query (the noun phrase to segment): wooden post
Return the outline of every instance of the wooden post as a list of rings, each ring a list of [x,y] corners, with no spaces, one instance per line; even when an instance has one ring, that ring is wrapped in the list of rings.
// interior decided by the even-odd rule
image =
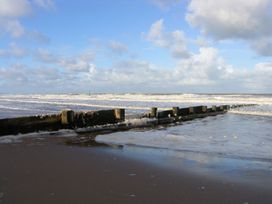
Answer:
[[[172,108],[173,112],[173,114],[176,118],[179,114],[179,107],[174,107]]]
[[[119,121],[124,121],[125,119],[125,109],[115,109],[114,111],[116,120]]]
[[[90,111],[86,112],[84,116],[85,122],[86,122],[86,126],[105,125],[103,124],[112,124],[116,123],[116,120],[115,111],[113,108],[112,110],[108,110]]]
[[[219,106],[215,109],[220,112],[220,111],[224,111],[224,109],[223,105]]]
[[[193,114],[194,112],[194,107],[189,107],[189,114]]]
[[[85,113],[83,112],[76,112],[74,116],[74,123],[76,127],[82,127],[86,126],[85,116],[84,118]]]
[[[228,105],[224,105],[223,108],[225,110],[229,110],[230,108],[230,106]]]
[[[72,125],[74,122],[74,111],[70,110],[62,110],[61,113],[61,124],[64,125]]]
[[[216,112],[214,111],[216,111],[216,106],[214,104],[212,107],[212,111]]]
[[[194,109],[194,113],[199,114],[208,112],[207,111],[207,106],[197,106],[193,107]]]
[[[157,107],[151,107],[150,114],[150,118],[154,118],[157,117]]]
[[[194,113],[194,108],[193,107],[190,107],[186,108],[179,108],[179,116],[185,116],[190,115]]]
[[[58,113],[53,115],[46,115],[30,116],[15,118],[0,119],[0,136],[2,135],[15,134],[22,133],[26,133],[44,130],[45,131],[50,131],[57,130],[61,128],[61,117]]]
[[[157,113],[157,118],[161,119],[162,118],[168,118],[173,117],[173,110],[164,110],[166,111],[161,111]]]

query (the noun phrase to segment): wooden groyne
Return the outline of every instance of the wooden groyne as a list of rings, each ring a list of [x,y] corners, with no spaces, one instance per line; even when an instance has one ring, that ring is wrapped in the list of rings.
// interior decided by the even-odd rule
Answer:
[[[206,117],[210,116],[214,116],[220,114],[226,113],[230,108],[231,107],[227,105],[225,106],[212,106],[210,109],[206,106],[197,106],[184,108],[174,107],[171,109],[162,111],[158,111],[155,107],[151,108],[151,109],[150,113],[145,114],[142,118],[155,118],[158,125],[185,121],[189,120],[193,120],[193,119]],[[156,113],[154,112],[156,109]]]
[[[241,104],[237,105],[225,105],[208,107],[206,106],[197,106],[184,108],[174,107],[168,110],[159,111],[157,107],[152,107],[149,112],[136,117],[130,116],[130,120],[126,120],[125,109],[119,109],[105,110],[81,112],[76,112],[72,110],[64,110],[58,114],[38,116],[19,117],[17,118],[0,119],[0,136],[7,135],[15,135],[21,133],[28,133],[42,131],[54,131],[62,129],[74,129],[79,133],[108,131],[108,132],[121,130],[126,130],[134,128],[150,127],[163,124],[169,124],[211,116],[213,116],[226,113],[229,109],[233,109],[242,107],[256,105],[254,104]],[[145,121],[136,123],[130,122],[131,119]]]
[[[108,124],[114,124],[125,120],[125,109],[114,109],[112,110],[89,111],[85,112],[75,112],[71,110],[64,110],[59,114],[36,116],[21,117],[15,118],[0,119],[0,136],[14,134],[24,133],[28,133],[40,131],[54,131],[62,129],[75,129],[85,127],[96,126]]]

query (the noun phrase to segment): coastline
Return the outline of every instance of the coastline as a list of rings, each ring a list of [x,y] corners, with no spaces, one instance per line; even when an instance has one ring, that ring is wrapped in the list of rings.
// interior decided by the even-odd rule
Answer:
[[[0,174],[0,203],[103,203],[212,203],[272,203],[271,188],[263,188],[245,183],[234,182],[229,179],[221,179],[212,175],[198,174],[189,171],[185,168],[174,168],[162,167],[143,159],[136,159],[119,153],[112,148],[98,147],[86,147],[68,146],[48,141],[50,142],[32,143],[24,143],[0,145],[0,159],[1,163]],[[143,156],[138,153],[138,157]],[[259,174],[258,176],[267,176]]]

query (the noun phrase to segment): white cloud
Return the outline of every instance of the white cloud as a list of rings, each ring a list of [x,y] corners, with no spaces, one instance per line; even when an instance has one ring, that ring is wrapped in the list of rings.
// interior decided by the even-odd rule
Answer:
[[[55,67],[48,72],[48,77],[46,77],[47,70],[33,69],[29,69],[27,74],[20,74],[30,81],[35,82],[31,78],[37,75],[40,80],[46,80],[41,84],[49,84],[52,80],[53,76],[50,77],[50,73],[52,73],[56,70],[59,86],[67,91],[72,90],[76,87],[80,90],[85,91],[90,85],[93,89],[107,91],[164,91],[184,91],[197,92],[201,91],[234,92],[251,92],[268,91],[271,86],[272,68],[272,63],[259,63],[252,70],[236,68],[227,63],[220,54],[219,50],[213,47],[200,47],[198,52],[192,53],[189,57],[176,60],[176,65],[168,68],[164,68],[145,60],[124,60],[118,61],[107,67],[100,67],[95,64],[95,56],[92,50],[86,50],[74,56],[63,56],[51,53],[46,50],[39,49],[37,55],[38,59],[45,63],[44,66]],[[35,81],[38,85],[41,82]],[[74,88],[71,84],[76,85]],[[15,74],[20,78],[19,74]]]
[[[118,86],[137,87],[140,89],[144,87],[155,90],[154,87],[158,90],[162,88],[168,88],[168,90],[184,89],[184,88],[201,86],[202,87],[215,86],[223,81],[232,80],[233,74],[233,68],[225,62],[216,49],[211,47],[207,47],[205,48],[200,48],[199,53],[193,54],[189,58],[180,60],[176,66],[169,69],[163,69],[156,65],[144,60],[124,60],[114,64],[112,67],[105,69],[96,69],[96,74],[92,78],[97,84],[102,83],[111,87]]]
[[[27,51],[23,48],[19,47],[16,43],[10,43],[9,47],[5,49],[0,49],[0,57],[6,57],[4,58],[10,57],[14,57],[18,58],[23,57],[27,55]]]
[[[221,1],[215,0],[204,1],[202,0],[191,0],[186,17],[189,23],[194,26],[199,27],[204,34],[210,35],[217,39],[242,38],[253,38],[272,34],[272,19],[271,10],[272,2],[269,0],[219,0]]]
[[[272,85],[272,62],[258,63],[252,70],[235,68],[226,63],[215,48],[209,47],[205,48],[200,48],[198,53],[193,54],[190,58],[180,60],[176,66],[168,69],[163,69],[156,65],[144,60],[123,60],[118,62],[107,68],[98,67],[93,63],[80,65],[80,61],[68,62],[67,69],[60,69],[56,66],[28,67],[18,64],[13,65],[5,68],[0,68],[0,78],[2,89],[19,90],[24,87],[25,91],[29,90],[36,91],[43,89],[47,92],[62,90],[67,92],[72,91],[100,90],[109,92],[120,91],[145,91],[150,92],[154,91],[158,92],[169,91],[199,91],[208,91],[215,90],[221,92],[269,92]],[[56,88],[50,89],[53,82]]]
[[[135,84],[142,85],[149,82],[153,82],[150,84],[154,84],[157,82],[161,80],[161,69],[160,69],[156,66],[146,61],[142,60],[124,60],[112,65],[114,66],[106,71],[107,77],[109,79],[113,79],[113,80],[109,82],[115,82],[119,84]]]
[[[246,85],[253,87],[253,88],[266,89],[267,89],[268,92],[272,86],[272,63],[270,62],[263,62],[265,63],[260,63],[256,64],[256,65],[252,71],[249,71],[250,76],[248,80],[248,84]]]
[[[115,54],[122,55],[120,54],[124,54],[128,52],[128,50],[127,46],[120,42],[116,41],[113,41],[109,42],[108,48]]]
[[[25,32],[25,30],[18,19],[19,18],[30,14],[31,12],[31,5],[28,0],[0,0],[0,29],[2,28],[3,31],[11,34],[12,37],[21,37]]]
[[[42,48],[38,49],[36,55],[37,59],[45,63],[56,63],[58,62],[58,58],[57,56],[52,54],[48,51],[44,49],[40,49]]]
[[[64,74],[56,68],[48,67],[29,67],[22,64],[17,63],[11,65],[7,67],[0,67],[0,80],[2,83],[2,91],[9,90],[9,92],[15,91],[32,92],[39,92],[43,89],[50,92],[55,92],[58,88],[64,88],[65,86],[69,87],[69,85],[74,83],[70,80],[75,78],[71,75]],[[54,88],[52,88],[52,84],[54,84]]]
[[[168,69],[163,69],[158,66],[147,61],[139,60],[126,60],[120,61],[109,68],[105,69],[97,68],[92,76],[92,84],[95,86],[102,86],[110,88],[118,87],[121,90],[141,90],[158,91],[163,90],[196,91],[203,90],[201,91],[215,90],[223,92],[242,92],[269,91],[269,89],[272,85],[271,79],[272,75],[272,63],[258,63],[253,70],[235,68],[227,63],[225,61],[220,55],[219,51],[212,47],[201,47],[198,53],[192,54],[188,59],[181,59],[175,67]]]
[[[198,54],[193,54],[190,58],[180,61],[178,66],[175,71],[177,83],[184,85],[207,85],[216,84],[217,80],[221,80],[231,71],[230,66],[226,65],[222,57],[219,56],[218,52],[215,48],[209,47],[204,48],[200,48]]]
[[[3,84],[9,88],[10,88],[14,85],[15,86],[20,86],[23,84],[28,85],[28,72],[25,66],[21,64],[15,64],[5,68],[1,68],[0,66],[0,78]]]
[[[54,83],[58,90],[69,91],[103,90],[108,92],[121,91],[151,91],[161,92],[168,91],[205,92],[209,91],[226,92],[270,92],[272,73],[272,63],[268,62],[258,63],[252,70],[236,68],[228,64],[220,54],[219,50],[213,47],[208,47],[206,42],[199,38],[193,43],[199,43],[200,47],[198,51],[194,53],[189,53],[186,46],[187,43],[192,43],[192,40],[187,40],[182,31],[168,32],[164,30],[164,25],[163,20],[159,20],[152,25],[145,38],[157,46],[168,50],[175,58],[173,67],[164,68],[145,60],[133,60],[129,59],[118,61],[107,67],[101,67],[95,64],[96,53],[92,50],[88,49],[72,56],[67,56],[56,54],[44,49],[37,49],[36,59],[43,63],[42,67],[28,67],[21,65],[14,65],[4,68],[0,68],[0,79],[2,87],[7,90],[12,89],[21,88],[23,83],[26,90],[36,90],[36,87],[41,87],[50,92],[50,84]],[[17,44],[11,44],[7,50],[0,50],[0,56],[7,56],[13,54],[13,56],[21,56]],[[112,41],[112,48],[117,52],[125,52],[128,48],[124,45],[116,41]],[[109,49],[108,44],[103,44],[102,53],[105,49]],[[260,44],[262,49],[266,44]]]
[[[31,11],[31,5],[29,1],[27,0],[0,0],[0,18],[14,18],[23,16],[28,15]]]
[[[89,72],[90,68],[91,70],[93,66],[93,64],[83,60],[71,59],[72,60],[66,59],[61,59],[59,62],[59,66],[60,66],[70,71],[77,72]]]
[[[84,51],[77,57],[80,59],[80,60],[89,62],[94,60],[96,56],[94,52],[92,50],[88,50],[88,49]]]
[[[198,36],[196,39],[192,40],[192,43],[199,47],[208,47],[211,43],[205,39],[201,36]]]
[[[50,8],[54,6],[54,4],[53,0],[36,0],[32,1],[26,0],[0,0],[0,31],[10,34],[11,36],[15,38],[22,37],[26,32],[26,30],[20,21],[21,18],[29,15],[33,13],[33,9],[34,5],[36,5],[41,8]]]
[[[83,88],[89,89],[89,84],[92,80],[92,75],[95,75],[96,70],[95,65],[90,66],[90,71],[85,73],[79,72],[71,72],[66,70],[62,70],[54,66],[29,67],[25,65],[17,63],[9,66],[4,67],[0,67],[0,91],[4,91],[4,93],[8,89],[9,93],[18,92],[32,92],[43,93],[41,92],[51,93],[63,91],[68,92],[75,90],[81,91],[79,87],[83,86]]]
[[[41,61],[41,62],[50,64],[54,64],[65,69],[66,70],[74,72],[88,72],[93,68],[94,64],[90,63],[95,59],[95,54],[90,50],[86,50],[81,53],[81,54],[74,56],[63,56],[55,54],[53,54],[46,50],[42,49],[38,49],[36,54],[36,58]]]
[[[255,65],[253,69],[235,69],[232,74],[228,79],[226,82],[227,82],[227,86],[231,87],[229,86],[235,87],[236,92],[242,92],[239,90],[245,90],[245,92],[254,92],[252,93],[265,92],[269,93],[271,92],[270,88],[272,85],[271,76],[272,78],[272,63],[270,62],[263,62]]]
[[[272,56],[272,38],[259,38],[261,39],[257,39],[251,42],[251,48],[255,50],[259,55],[264,56]]]
[[[187,40],[183,31],[179,30],[178,30],[171,32],[165,32],[164,27],[164,21],[165,20],[161,19],[152,24],[149,31],[145,37],[147,40],[155,44],[156,46],[168,49],[171,53],[173,57],[178,58],[185,58],[189,56],[189,53],[187,49]]]
[[[187,21],[193,26],[198,28],[206,35],[218,40],[238,39],[247,42],[258,54],[266,56],[272,56],[272,51],[271,47],[272,41],[271,34],[272,36],[272,17],[271,12],[272,4],[272,0],[227,0],[211,0],[207,1],[199,0],[191,0],[186,16]]]

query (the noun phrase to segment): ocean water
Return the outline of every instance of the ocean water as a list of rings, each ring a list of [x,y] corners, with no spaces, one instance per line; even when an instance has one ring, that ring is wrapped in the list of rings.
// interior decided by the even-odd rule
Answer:
[[[155,106],[162,110],[170,108],[174,106],[184,107],[198,105],[205,105],[210,106],[224,104],[257,104],[257,106],[245,107],[229,111],[227,114],[190,121],[179,125],[166,128],[164,127],[147,131],[133,130],[125,132],[120,132],[98,136],[95,141],[111,144],[120,144],[128,146],[150,149],[168,150],[181,153],[185,152],[194,153],[199,153],[207,155],[214,155],[233,158],[245,159],[272,162],[272,95],[266,95],[234,94],[230,95],[210,94],[94,94],[90,95],[82,94],[64,94],[62,95],[0,95],[0,118],[4,118],[38,114],[57,113],[62,109],[85,110],[91,110],[115,108],[125,108],[127,114],[143,113],[148,111],[150,107]],[[9,141],[6,136],[4,141]]]

